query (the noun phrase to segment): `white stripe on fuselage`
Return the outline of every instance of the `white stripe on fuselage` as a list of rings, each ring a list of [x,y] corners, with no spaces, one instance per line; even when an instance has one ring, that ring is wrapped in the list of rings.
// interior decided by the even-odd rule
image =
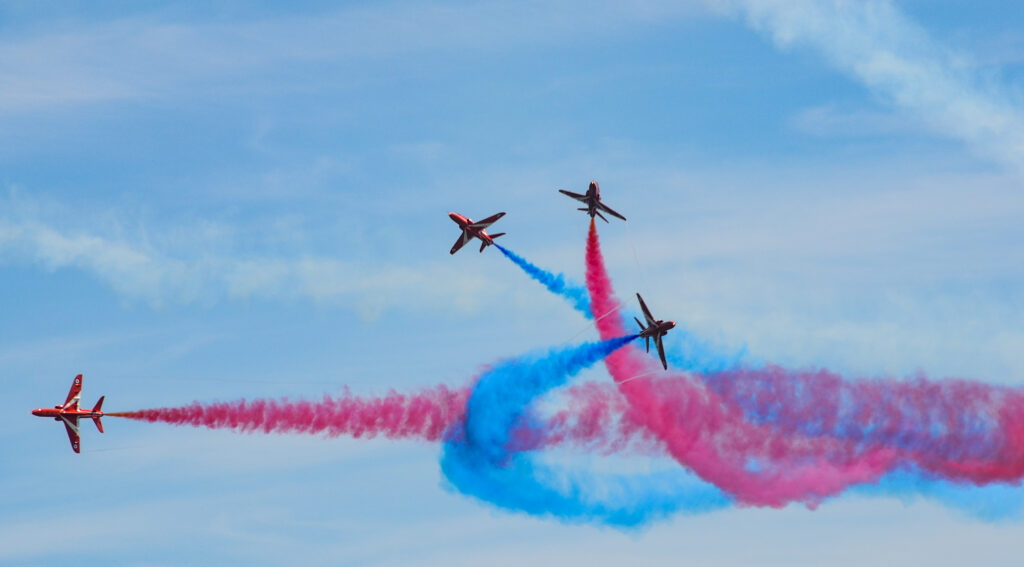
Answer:
[[[78,426],[70,421],[66,416],[62,415],[61,414],[61,419],[74,431],[76,435],[79,434],[79,430]]]

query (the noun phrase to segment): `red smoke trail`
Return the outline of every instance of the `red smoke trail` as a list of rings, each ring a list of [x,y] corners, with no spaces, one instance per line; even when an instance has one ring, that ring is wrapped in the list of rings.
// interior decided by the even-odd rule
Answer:
[[[391,439],[415,439],[434,441],[440,440],[446,428],[463,414],[470,389],[451,389],[442,385],[410,395],[393,392],[381,398],[366,398],[345,394],[336,398],[325,395],[321,401],[259,400],[205,403],[195,402],[184,407],[148,409],[138,411],[108,414],[133,419],[216,429],[231,429],[243,432],[322,434],[329,437],[350,436],[358,438],[382,436]]]
[[[111,416],[176,425],[233,430],[246,433],[309,434],[337,437],[405,439],[434,442],[441,439],[450,425],[462,418],[471,388],[453,389],[442,385],[410,394],[401,394],[393,391],[383,397],[358,397],[346,393],[338,397],[325,396],[319,401],[268,400],[264,399],[206,403],[195,402],[185,406],[105,414]],[[513,434],[517,450],[554,446],[571,446],[605,454],[627,451],[662,452],[657,442],[641,428],[620,418],[626,406],[612,385],[585,384],[568,388],[565,393],[566,407],[536,418],[536,423],[518,428]]]
[[[897,460],[897,452],[887,448],[858,449],[853,443],[781,433],[771,427],[749,423],[741,410],[686,374],[675,373],[665,379],[645,378],[628,380],[639,375],[660,372],[660,367],[647,355],[635,347],[625,347],[605,359],[606,365],[615,382],[623,382],[618,388],[631,406],[626,418],[643,426],[660,439],[674,458],[703,478],[736,497],[739,503],[779,507],[795,500],[813,505],[853,484],[874,481],[890,469]],[[587,282],[593,313],[607,313],[618,307],[602,258],[595,225],[591,221],[587,249]],[[595,320],[602,338],[620,336],[626,332],[621,317],[613,316]]]

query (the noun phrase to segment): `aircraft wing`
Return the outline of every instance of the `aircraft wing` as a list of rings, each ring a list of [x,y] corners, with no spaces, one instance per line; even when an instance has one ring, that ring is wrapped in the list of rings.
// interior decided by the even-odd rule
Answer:
[[[586,195],[575,193],[570,191],[564,190],[559,189],[558,191],[561,193],[579,201],[586,201],[587,199]]]
[[[450,254],[454,254],[466,244],[472,237],[468,231],[463,231],[455,242],[450,251]]]
[[[78,417],[76,416],[71,417],[65,416],[61,416],[65,426],[72,448],[75,453],[80,453],[80,439],[78,425]]]
[[[501,212],[486,218],[480,221],[471,224],[468,226],[475,228],[487,228],[496,221],[506,214],[505,212]]]
[[[78,409],[78,405],[81,397],[82,381],[82,375],[78,374],[75,378],[69,392],[66,400],[61,409]]]
[[[653,338],[658,351],[658,353],[664,368],[667,370],[667,362],[663,343],[661,335],[656,334]]]
[[[598,208],[622,220],[627,220],[623,216],[610,208],[599,201],[597,204]]]
[[[656,321],[651,314],[649,310],[639,293],[637,293],[637,296],[648,326],[649,327],[655,325]]]
[[[662,365],[665,369],[669,369],[669,361],[665,359],[665,343],[662,342],[662,336],[658,335],[653,336],[654,344],[657,348],[657,356],[662,359]]]

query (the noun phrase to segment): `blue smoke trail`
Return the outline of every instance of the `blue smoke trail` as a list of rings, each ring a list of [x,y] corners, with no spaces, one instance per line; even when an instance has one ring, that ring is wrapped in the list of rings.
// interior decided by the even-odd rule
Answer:
[[[750,364],[745,346],[734,352],[728,352],[723,348],[699,337],[679,325],[667,341],[667,357],[675,367],[685,371],[707,373],[724,371],[738,367],[742,363]],[[495,243],[496,247],[509,259],[535,280],[541,283],[549,291],[568,301],[574,309],[590,320],[595,316],[591,312],[588,292],[585,287],[572,281],[561,274],[557,274],[544,270],[499,244]]]
[[[551,292],[564,298],[571,304],[573,308],[588,318],[592,318],[589,300],[589,295],[585,287],[569,280],[562,274],[554,274],[538,267],[495,242],[496,247],[508,258],[532,278],[541,283]]]
[[[666,357],[672,366],[681,370],[700,374],[703,378],[707,375],[723,372],[744,366],[748,368],[757,367],[758,363],[750,357],[745,345],[734,351],[729,351],[724,347],[700,338],[695,334],[681,325],[677,325],[671,334],[665,338]]]
[[[479,379],[468,401],[465,420],[449,431],[441,459],[442,470],[450,484],[460,491],[503,508],[540,516],[550,516],[565,522],[590,522],[621,527],[636,527],[680,511],[695,513],[710,511],[731,505],[731,499],[713,486],[699,481],[682,470],[641,476],[600,475],[583,472],[569,472],[535,461],[530,452],[514,449],[513,431],[531,426],[530,405],[550,390],[565,385],[568,379],[636,338],[632,336],[552,351],[544,356],[525,356],[507,361],[493,368]]]

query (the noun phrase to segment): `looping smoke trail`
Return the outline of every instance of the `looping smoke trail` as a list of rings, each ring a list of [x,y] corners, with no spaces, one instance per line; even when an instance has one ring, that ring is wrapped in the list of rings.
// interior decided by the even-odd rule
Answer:
[[[531,423],[529,408],[540,396],[565,384],[569,378],[635,338],[627,336],[555,351],[540,357],[522,357],[499,364],[480,377],[468,401],[465,418],[448,432],[441,461],[442,470],[453,488],[503,508],[556,518],[566,522],[595,522],[624,527],[638,526],[680,510],[695,512],[707,511],[729,505],[731,500],[713,487],[695,482],[682,471],[640,476],[590,474],[584,471],[569,472],[537,462],[527,449],[516,445],[515,431],[541,425]]]
[[[588,295],[586,288],[569,280],[562,274],[555,274],[542,269],[524,259],[505,247],[495,243],[496,247],[508,258],[532,278],[545,286],[549,291],[566,299],[572,306],[576,310],[588,318],[592,318]]]

